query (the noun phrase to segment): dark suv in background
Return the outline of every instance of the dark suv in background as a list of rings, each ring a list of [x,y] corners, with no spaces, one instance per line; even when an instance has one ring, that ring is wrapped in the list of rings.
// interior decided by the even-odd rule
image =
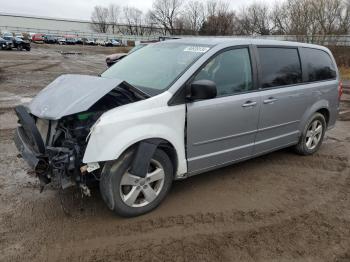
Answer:
[[[9,41],[1,37],[0,38],[0,48],[3,50],[11,50],[12,48],[12,43],[13,45],[12,41]]]
[[[9,42],[12,42],[12,44],[11,48],[15,48],[20,51],[24,49],[28,51],[32,50],[31,49],[30,42],[26,40],[21,39],[21,38],[9,36],[4,36],[3,39]],[[8,49],[10,49],[9,47]]]
[[[44,38],[44,43],[50,44],[54,44],[58,43],[57,38],[56,36],[50,35],[45,35]]]

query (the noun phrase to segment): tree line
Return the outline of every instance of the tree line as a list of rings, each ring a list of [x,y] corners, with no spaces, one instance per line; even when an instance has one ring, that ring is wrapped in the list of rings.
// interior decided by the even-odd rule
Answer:
[[[283,0],[271,5],[261,2],[256,2],[236,10],[232,9],[228,1],[222,0],[209,0],[205,1],[195,0],[154,0],[152,7],[147,13],[135,7],[123,6],[112,4],[107,7],[101,6],[95,6],[91,16],[92,26],[95,31],[103,33],[119,33],[133,35],[145,35],[157,33],[176,35],[218,35],[222,36],[237,35],[337,35],[349,34],[350,29],[350,0]]]

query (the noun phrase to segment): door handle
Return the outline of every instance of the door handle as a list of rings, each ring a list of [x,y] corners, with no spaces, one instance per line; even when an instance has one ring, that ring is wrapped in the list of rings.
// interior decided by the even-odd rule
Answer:
[[[257,102],[253,101],[248,101],[241,106],[243,107],[253,107],[257,105]]]
[[[271,104],[279,100],[273,97],[271,97],[263,101],[264,104]]]

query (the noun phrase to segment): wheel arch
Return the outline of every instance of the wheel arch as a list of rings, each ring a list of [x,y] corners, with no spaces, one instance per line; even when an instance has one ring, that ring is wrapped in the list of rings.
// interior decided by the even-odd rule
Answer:
[[[326,124],[328,127],[330,115],[330,112],[328,108],[320,108],[320,109],[315,112],[315,113],[319,113],[323,115],[326,121]]]
[[[147,138],[149,139],[144,139],[134,143],[135,144],[130,145],[127,149],[123,151],[122,156],[126,151],[131,150],[136,150],[137,147],[142,143],[155,143],[156,145],[157,150],[158,148],[164,151],[168,156],[172,164],[173,168],[173,173],[174,177],[176,176],[178,168],[178,153],[174,145],[169,141],[163,138]]]
[[[329,102],[326,100],[320,100],[308,108],[304,114],[300,122],[299,128],[300,134],[301,135],[305,127],[305,126],[311,117],[316,113],[320,113],[324,116],[326,120],[326,124],[328,125],[330,118],[330,111]]]

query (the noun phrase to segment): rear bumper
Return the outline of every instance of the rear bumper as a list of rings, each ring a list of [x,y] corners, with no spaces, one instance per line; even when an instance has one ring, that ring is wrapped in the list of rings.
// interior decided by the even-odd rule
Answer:
[[[17,127],[14,138],[14,141],[17,148],[23,158],[29,165],[31,167],[34,169],[35,169],[39,161],[39,159],[36,153],[31,147],[31,146],[27,144],[26,140],[21,127]]]

